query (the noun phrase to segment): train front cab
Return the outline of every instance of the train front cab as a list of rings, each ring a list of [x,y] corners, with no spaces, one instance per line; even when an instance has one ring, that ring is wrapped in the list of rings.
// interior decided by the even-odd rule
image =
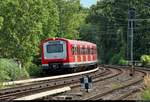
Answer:
[[[67,46],[67,41],[63,39],[50,39],[46,40],[44,43],[43,41],[42,48],[42,72],[46,73],[57,72],[61,71],[63,68],[64,67],[63,64],[65,62],[68,60],[67,55],[68,57],[67,53],[68,55]]]

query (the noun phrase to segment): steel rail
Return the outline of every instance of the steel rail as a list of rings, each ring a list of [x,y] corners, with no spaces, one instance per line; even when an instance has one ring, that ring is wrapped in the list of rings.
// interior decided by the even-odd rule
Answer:
[[[13,99],[17,97],[15,96],[19,94],[20,95],[23,93],[29,93],[33,91],[38,91],[42,89],[53,88],[55,87],[56,89],[56,85],[58,87],[70,84],[79,82],[79,77],[82,75],[80,75],[75,77],[73,76],[68,78],[62,79],[64,78],[57,80],[53,80],[53,81],[51,80],[39,82],[34,84],[24,85],[18,86],[20,87],[13,88],[2,90],[0,90],[1,94],[0,92],[0,99],[9,99],[10,96],[12,100]],[[100,73],[102,74],[105,70]]]
[[[34,83],[27,85],[25,85],[17,86],[18,89],[12,88],[3,90],[2,92],[0,89],[1,94],[0,92],[0,101],[2,98],[2,100],[6,99],[4,100],[12,100],[16,98],[24,96],[28,94],[35,93],[41,92],[42,91],[40,90],[45,91],[48,89],[50,90],[51,89],[58,88],[62,87],[66,85],[70,85],[72,87],[77,87],[80,85],[79,81],[79,77],[81,77],[80,74],[78,77],[77,75],[75,79],[74,75],[71,79],[71,77],[66,78],[62,78],[58,80],[51,80],[43,81],[33,84]],[[97,73],[96,75],[96,72],[91,73],[91,76],[95,79],[97,79],[93,81],[96,82],[101,81],[103,80],[114,77],[122,73],[122,72],[119,68],[120,72],[114,75],[102,78],[99,78],[106,75],[110,75],[111,73],[110,69],[106,69],[101,67],[101,69],[103,69],[101,73]],[[21,94],[26,94],[24,95]]]
[[[143,77],[141,77],[141,78],[133,81],[132,82],[128,83],[123,86],[121,86],[122,87],[116,88],[116,89],[112,89],[102,93],[99,93],[99,94],[90,97],[83,100],[102,100],[101,97],[111,93],[113,92],[141,82],[143,81]],[[147,73],[145,71],[142,71],[140,70],[140,72],[142,72],[144,75],[147,75]],[[108,67],[108,66],[107,66]],[[112,66],[111,67],[112,67]],[[116,67],[115,67],[116,68]],[[138,71],[139,71],[139,70]]]

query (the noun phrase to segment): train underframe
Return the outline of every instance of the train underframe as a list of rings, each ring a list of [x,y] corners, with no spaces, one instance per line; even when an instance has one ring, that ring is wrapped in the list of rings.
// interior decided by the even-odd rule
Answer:
[[[48,66],[42,66],[42,73],[40,74],[45,75],[58,74],[62,74],[71,73],[83,71],[90,70],[96,68],[98,64],[95,62],[96,63],[84,64],[77,65],[79,64],[74,64],[70,65],[72,64],[65,65],[62,63],[50,63],[46,65]]]

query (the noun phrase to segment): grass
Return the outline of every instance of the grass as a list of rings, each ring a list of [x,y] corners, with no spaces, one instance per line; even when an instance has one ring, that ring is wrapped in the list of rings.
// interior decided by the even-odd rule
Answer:
[[[141,94],[141,98],[144,100],[150,100],[150,75],[148,75],[144,77],[144,83],[145,89]]]
[[[112,88],[115,89],[116,89],[122,86],[120,83],[112,83]]]

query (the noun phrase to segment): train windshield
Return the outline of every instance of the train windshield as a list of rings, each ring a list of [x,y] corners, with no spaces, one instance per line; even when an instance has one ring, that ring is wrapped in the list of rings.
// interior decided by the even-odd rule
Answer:
[[[47,52],[50,53],[59,53],[63,52],[63,44],[49,44],[51,45],[47,45]]]

